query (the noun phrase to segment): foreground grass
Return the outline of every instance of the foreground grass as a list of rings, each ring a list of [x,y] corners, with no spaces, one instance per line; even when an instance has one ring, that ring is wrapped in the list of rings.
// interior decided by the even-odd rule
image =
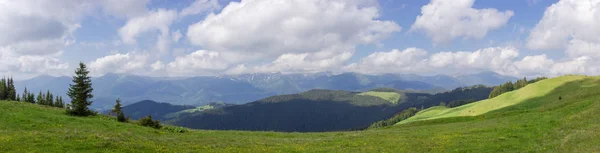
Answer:
[[[0,152],[600,152],[600,146],[600,86],[599,78],[581,77],[581,79],[565,80],[546,94],[538,97],[533,97],[524,101],[480,115],[434,119],[410,123],[379,129],[349,132],[303,133],[222,131],[191,130],[186,133],[171,133],[167,131],[148,128],[126,123],[119,123],[108,118],[100,116],[79,118],[64,115],[63,110],[18,102],[0,102]],[[562,100],[557,99],[558,95],[562,95]]]
[[[399,93],[393,92],[388,92],[372,91],[369,91],[358,94],[359,95],[364,95],[378,97],[385,100],[391,102],[389,103],[396,104],[400,100],[401,96]]]

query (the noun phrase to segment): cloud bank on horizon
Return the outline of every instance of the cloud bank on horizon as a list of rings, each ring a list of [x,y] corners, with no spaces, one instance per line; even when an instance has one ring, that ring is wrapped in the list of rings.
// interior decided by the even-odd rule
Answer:
[[[493,71],[504,75],[519,76],[553,76],[572,73],[579,74],[600,75],[600,19],[600,0],[570,0],[550,1],[528,0],[504,2],[488,0],[436,0],[417,2],[412,1],[364,0],[252,0],[231,1],[211,0],[162,1],[158,0],[99,0],[95,1],[65,0],[0,0],[0,74],[27,77],[42,75],[69,75],[79,61],[88,63],[93,75],[99,76],[108,73],[119,73],[166,77],[279,72],[283,73],[354,72],[370,74],[398,73],[439,74],[473,73],[484,71]]]

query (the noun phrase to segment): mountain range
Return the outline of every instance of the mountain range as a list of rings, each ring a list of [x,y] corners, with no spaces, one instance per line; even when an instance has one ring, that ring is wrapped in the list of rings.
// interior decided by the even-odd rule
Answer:
[[[386,119],[410,107],[423,109],[440,105],[440,101],[450,104],[465,101],[476,101],[486,99],[492,90],[491,87],[479,85],[461,88],[437,94],[417,93],[387,88],[379,88],[364,92],[353,92],[338,90],[330,90],[316,89],[300,93],[274,96],[241,105],[227,105],[220,103],[214,103],[194,108],[189,106],[179,105],[174,105],[146,100],[123,107],[123,112],[132,119],[136,120],[149,115],[168,124],[197,129],[226,130],[280,131],[291,132],[315,132],[349,130],[365,129],[374,122]]]
[[[262,74],[248,74],[228,76],[206,76],[183,78],[167,78],[117,74],[107,74],[103,76],[93,78],[94,97],[92,107],[97,110],[107,110],[112,106],[117,98],[121,99],[125,105],[144,100],[151,100],[173,104],[181,105],[200,106],[215,102],[222,102],[234,104],[241,104],[258,100],[271,96],[303,92],[314,89],[341,90],[359,92],[381,87],[393,88],[400,90],[436,93],[459,87],[479,84],[486,85],[497,85],[509,81],[515,81],[514,77],[500,75],[493,72],[481,72],[483,73],[452,76],[445,75],[423,76],[412,74],[399,74],[367,75],[355,73],[346,73],[338,74],[324,73],[305,75],[307,74],[282,74],[278,73]],[[31,79],[14,82],[19,94],[26,86],[29,91],[36,92],[50,90],[55,95],[61,95],[68,101],[66,93],[72,78],[68,77],[39,76]]]

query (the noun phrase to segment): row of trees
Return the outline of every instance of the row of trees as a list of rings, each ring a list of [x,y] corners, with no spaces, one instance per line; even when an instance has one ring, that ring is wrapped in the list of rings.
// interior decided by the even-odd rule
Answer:
[[[14,83],[13,79],[9,77],[10,78],[2,78],[0,81],[0,100],[17,100],[18,95],[17,97],[15,86],[14,88]]]
[[[499,86],[497,86],[493,89],[488,98],[490,98],[490,99],[498,96],[504,93],[519,89],[524,87],[528,85],[542,80],[547,79],[547,77],[538,77],[538,78],[531,80],[527,80],[527,78],[525,78],[518,80],[514,83],[511,81],[505,83]]]
[[[36,95],[32,93],[25,88],[24,91],[21,95],[17,94],[14,83],[13,78],[9,77],[10,78],[4,78],[0,79],[0,100],[18,101],[27,102],[43,105],[64,108],[65,104],[61,96],[55,96],[48,91],[45,93],[41,91]]]
[[[401,121],[409,118],[413,116],[418,112],[420,111],[419,109],[412,107],[407,109],[406,109],[399,113],[395,115],[391,118],[389,119],[376,122],[370,125],[368,128],[377,128],[395,125],[397,123]]]

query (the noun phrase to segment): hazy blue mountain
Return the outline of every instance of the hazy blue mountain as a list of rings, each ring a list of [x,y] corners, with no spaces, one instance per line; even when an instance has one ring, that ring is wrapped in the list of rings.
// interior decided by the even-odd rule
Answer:
[[[412,74],[402,75],[391,74],[379,75],[368,75],[356,73],[344,73],[335,75],[330,73],[306,74],[282,74],[278,73],[260,74],[249,74],[230,76],[209,76],[185,78],[163,78],[117,74],[107,74],[103,76],[92,78],[94,91],[93,108],[103,110],[110,109],[117,98],[121,99],[124,105],[148,99],[180,105],[188,105],[199,106],[213,102],[223,102],[235,104],[241,104],[276,95],[297,93],[314,89],[342,90],[359,92],[382,87],[402,90],[438,92],[474,84],[495,85],[517,78],[504,76],[491,72],[485,72],[471,75],[464,75],[453,77],[444,75],[422,76]],[[27,80],[15,82],[19,95],[23,90],[23,86],[35,92],[50,90],[56,95],[61,95],[69,102],[66,92],[71,82],[71,77],[40,76]]]
[[[479,84],[488,85],[496,85],[504,83],[508,81],[516,81],[518,78],[510,76],[504,76],[494,72],[486,71],[488,72],[482,72],[474,74],[470,74],[457,76],[455,78],[460,81],[464,83],[466,85],[475,85]]]

